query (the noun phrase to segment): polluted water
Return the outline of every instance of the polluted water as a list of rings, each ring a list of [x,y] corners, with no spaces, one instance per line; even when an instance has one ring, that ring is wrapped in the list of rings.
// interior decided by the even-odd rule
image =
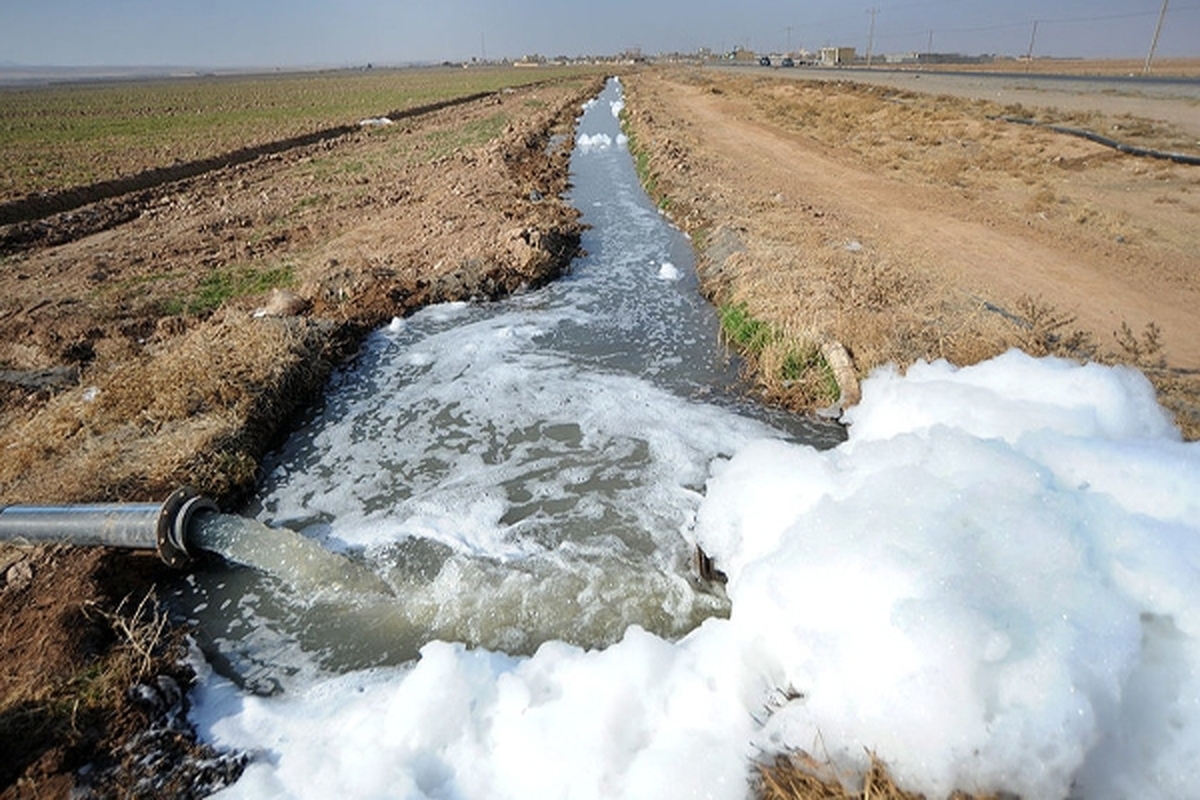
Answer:
[[[238,565],[268,572],[282,581],[293,590],[308,595],[390,595],[391,591],[387,584],[364,565],[329,551],[310,539],[297,535],[289,529],[269,527],[253,519],[218,513],[200,513],[193,519],[189,528],[189,545],[204,552],[218,553],[226,560]]]
[[[272,458],[254,510],[253,532],[224,524],[207,546],[234,564],[196,572],[177,591],[175,608],[196,624],[203,647],[228,676],[251,691],[274,692],[318,675],[411,661],[427,641],[440,639],[525,655],[551,639],[591,648],[613,644],[632,624],[669,638],[681,636],[708,618],[729,613],[722,587],[697,580],[692,527],[712,463],[757,438],[782,438],[831,447],[844,437],[838,425],[788,415],[748,402],[739,385],[739,364],[720,344],[715,310],[699,295],[690,241],[664,219],[640,187],[620,126],[621,88],[615,81],[583,110],[573,151],[570,200],[584,215],[584,253],[555,284],[493,304],[439,304],[373,333],[352,365],[337,374],[323,404]]]

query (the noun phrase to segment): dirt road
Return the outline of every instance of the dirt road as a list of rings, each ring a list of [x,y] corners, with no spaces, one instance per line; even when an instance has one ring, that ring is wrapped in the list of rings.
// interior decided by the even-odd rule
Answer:
[[[748,303],[755,315],[781,326],[845,341],[862,373],[881,363],[943,356],[964,364],[1011,346],[1146,363],[1166,358],[1165,383],[1178,384],[1200,368],[1200,168],[1124,156],[1089,141],[995,120],[999,108],[989,103],[849,83],[780,78],[776,74],[695,71],[642,74],[630,79],[635,131],[650,154],[654,184],[682,225],[703,233],[719,229],[738,230],[743,251],[730,261],[710,289],[714,295]],[[1147,139],[1177,137],[1176,129],[1096,112],[1081,121],[1143,130]],[[1040,325],[1053,327],[1035,338],[1029,334]],[[1190,401],[1176,410],[1194,414]]]

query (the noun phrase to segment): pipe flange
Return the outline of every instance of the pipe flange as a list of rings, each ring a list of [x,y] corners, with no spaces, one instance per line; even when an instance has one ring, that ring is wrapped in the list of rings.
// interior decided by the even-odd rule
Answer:
[[[201,511],[219,512],[218,506],[207,498],[200,495],[191,487],[182,487],[175,491],[164,501],[158,518],[156,534],[157,547],[159,556],[169,567],[180,568],[186,565],[191,557],[187,547],[187,533],[190,520],[195,513]]]

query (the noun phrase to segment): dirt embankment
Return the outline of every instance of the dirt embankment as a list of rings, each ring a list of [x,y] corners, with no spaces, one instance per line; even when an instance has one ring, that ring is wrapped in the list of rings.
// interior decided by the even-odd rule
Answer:
[[[1188,437],[1200,435],[1200,205],[1200,168],[1129,156],[1080,138],[1002,120],[1006,113],[1103,131],[1142,146],[1179,142],[1180,132],[1153,120],[1104,114],[1102,96],[1091,113],[1005,107],[986,102],[843,82],[820,82],[700,70],[641,73],[628,79],[630,128],[648,183],[665,208],[697,240],[706,291],[741,324],[749,317],[778,332],[762,350],[760,374],[773,398],[800,407],[830,402],[829,367],[802,352],[830,339],[846,344],[859,376],[882,364],[941,358],[968,365],[1014,346],[1031,352],[1136,364],[1152,379]]]
[[[331,369],[374,327],[431,302],[496,296],[553,279],[577,252],[579,215],[559,198],[567,186],[572,124],[582,100],[600,90],[598,78],[506,91],[376,128],[357,130],[0,231],[0,451],[0,503],[162,500],[171,489],[187,483],[229,507],[253,489],[259,457],[285,432],[292,417],[318,396]],[[104,795],[202,794],[239,770],[237,758],[214,759],[190,740],[172,684],[187,680],[173,664],[180,644],[151,601],[137,610],[160,576],[156,559],[123,553],[0,545],[0,667],[5,672],[0,707],[0,797],[64,796],[79,782]]]

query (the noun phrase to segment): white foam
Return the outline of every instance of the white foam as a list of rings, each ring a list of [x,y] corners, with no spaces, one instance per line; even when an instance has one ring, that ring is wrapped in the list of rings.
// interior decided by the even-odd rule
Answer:
[[[613,138],[609,134],[603,133],[597,133],[595,134],[580,134],[576,139],[576,145],[580,152],[586,154],[610,149],[613,144]]]
[[[682,274],[678,268],[670,262],[663,262],[660,266],[657,275],[658,279],[665,282],[674,282],[681,280]]]
[[[464,551],[505,558],[526,552],[531,528],[548,525],[559,528],[573,519],[586,528],[599,513],[627,517],[630,530],[663,531],[674,537],[694,511],[710,458],[770,432],[763,426],[714,407],[690,403],[629,375],[585,371],[568,361],[531,350],[545,331],[516,314],[463,325],[422,339],[411,349],[401,349],[400,368],[389,383],[339,406],[312,440],[312,449],[322,454],[323,468],[303,471],[281,469],[271,481],[262,518],[268,524],[305,530],[313,517],[334,520],[317,531],[327,545],[340,549],[400,541],[415,536],[430,538]],[[516,506],[556,505],[559,515],[553,522],[536,513],[516,524],[500,520]],[[369,349],[399,347],[388,338],[376,336]],[[509,499],[501,487],[520,483],[520,492]],[[596,497],[606,497],[604,508],[590,506]],[[612,488],[597,494],[596,483]]]
[[[867,379],[847,444],[827,453],[780,442],[743,443],[734,458],[716,460],[695,533],[730,577],[731,619],[712,619],[674,644],[634,627],[614,646],[592,652],[550,642],[526,659],[434,642],[412,667],[354,673],[315,684],[301,694],[272,698],[245,697],[213,678],[199,691],[193,716],[209,741],[262,753],[229,796],[576,797],[746,796],[746,766],[756,753],[802,747],[856,768],[870,750],[886,761],[904,786],[938,797],[952,790],[1013,791],[1030,798],[1064,798],[1074,785],[1084,798],[1186,797],[1200,776],[1200,466],[1200,446],[1180,443],[1144,379],[1131,371],[1009,355],[966,370],[935,363]]]

